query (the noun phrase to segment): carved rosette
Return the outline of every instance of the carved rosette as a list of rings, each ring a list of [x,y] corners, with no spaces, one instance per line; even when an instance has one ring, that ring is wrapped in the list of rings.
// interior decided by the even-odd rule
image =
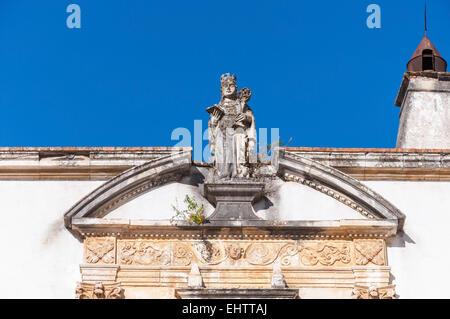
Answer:
[[[189,245],[181,244],[176,244],[174,245],[173,256],[173,264],[176,265],[185,266],[189,266],[191,263],[193,258],[193,254],[190,249]]]
[[[85,259],[88,264],[113,264],[115,259],[118,265],[151,266],[189,266],[194,263],[200,265],[214,265],[248,267],[259,266],[268,266],[278,261],[282,267],[305,267],[362,266],[371,265],[382,266],[386,265],[385,250],[385,243],[383,239],[333,240],[238,240],[194,240],[182,241],[174,239],[162,240],[140,239],[117,239],[117,258],[115,254],[115,238],[87,238],[85,242]]]
[[[77,286],[75,291],[76,299],[124,299],[124,289],[122,288],[120,283],[104,284],[102,282],[98,282],[94,284],[84,283],[79,283]]]
[[[278,255],[278,245],[272,245],[260,242],[256,242],[258,243],[253,243],[248,246],[245,251],[245,259],[249,264],[256,265],[266,265],[270,264],[274,262]]]
[[[111,264],[115,263],[115,238],[111,237],[102,237],[98,238],[93,236],[92,238],[88,238],[84,241],[84,245],[85,249],[84,251],[85,261],[90,264],[100,264],[102,263],[107,264]]]

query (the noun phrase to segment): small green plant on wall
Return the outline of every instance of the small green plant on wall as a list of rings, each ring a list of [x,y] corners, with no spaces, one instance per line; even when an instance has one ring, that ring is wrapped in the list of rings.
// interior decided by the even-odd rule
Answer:
[[[200,206],[195,199],[190,197],[187,194],[183,202],[188,206],[184,209],[180,209],[174,205],[171,205],[175,212],[175,216],[171,217],[171,222],[181,219],[186,221],[190,224],[194,223],[200,225],[204,223],[206,219],[206,215],[203,203]]]

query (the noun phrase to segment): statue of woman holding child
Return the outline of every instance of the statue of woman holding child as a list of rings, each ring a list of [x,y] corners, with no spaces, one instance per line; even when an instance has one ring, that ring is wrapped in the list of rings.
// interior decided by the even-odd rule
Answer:
[[[251,91],[245,87],[238,92],[236,82],[236,76],[228,74],[221,75],[221,99],[219,103],[208,108],[206,112],[210,113],[210,118],[208,126],[209,132],[210,150],[213,155],[214,164],[216,171],[216,176],[220,179],[225,179],[244,178],[249,177],[249,164],[256,162],[256,155],[255,151],[256,137],[255,119],[252,111],[247,104],[251,96]]]

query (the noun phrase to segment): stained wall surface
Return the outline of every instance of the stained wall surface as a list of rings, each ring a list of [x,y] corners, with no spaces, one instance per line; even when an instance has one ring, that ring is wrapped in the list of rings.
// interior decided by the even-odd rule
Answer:
[[[409,82],[406,94],[402,104],[397,142],[397,148],[407,148],[450,149],[450,81],[440,81],[436,79],[421,77],[412,77]]]
[[[74,298],[75,283],[80,280],[79,264],[82,259],[82,244],[64,227],[63,214],[76,202],[103,182],[93,181],[0,181],[0,212],[1,216],[0,231],[0,242],[2,253],[2,261],[0,265],[3,289],[0,290],[0,298]]]

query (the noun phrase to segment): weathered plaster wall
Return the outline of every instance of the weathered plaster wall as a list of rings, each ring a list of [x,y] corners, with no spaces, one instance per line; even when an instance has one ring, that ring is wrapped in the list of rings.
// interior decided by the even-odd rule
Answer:
[[[412,77],[409,82],[406,94],[402,104],[397,142],[397,148],[425,148],[429,149],[436,148],[441,149],[450,148],[450,81],[441,81],[432,78],[418,77]]]
[[[0,181],[0,242],[2,254],[0,269],[2,276],[2,288],[0,292],[0,298],[74,298],[74,284],[80,280],[79,264],[82,259],[82,244],[67,231],[63,223],[63,213],[76,202],[102,183],[97,181]]]
[[[315,190],[307,186],[296,183],[277,180],[272,183],[271,191],[265,198],[254,204],[254,208],[258,216],[264,219],[273,220],[314,220],[364,219],[364,217],[353,209],[329,196]],[[199,203],[204,205],[205,211],[207,216],[211,215],[215,208],[202,196],[199,187],[185,183],[169,183],[169,184],[158,187],[128,202],[109,213],[105,218],[110,219],[120,218],[131,219],[169,220],[174,216],[175,212],[171,206],[174,205],[181,209],[187,208],[183,201],[186,195],[188,195]]]
[[[199,187],[182,183],[171,182],[171,183],[158,187],[128,202],[109,213],[105,218],[110,219],[122,218],[131,219],[169,220],[176,214],[172,206],[173,205],[181,210],[185,209],[187,204],[183,202],[187,194],[200,205],[203,204],[207,216],[211,214],[214,211],[214,207],[202,196]]]
[[[373,181],[365,183],[399,208],[407,216],[403,234],[394,239],[388,240],[388,263],[392,268],[393,282],[396,286],[396,291],[400,298],[450,298],[450,277],[449,273],[450,265],[450,258],[448,252],[448,238],[450,223],[450,182],[406,182]]]

